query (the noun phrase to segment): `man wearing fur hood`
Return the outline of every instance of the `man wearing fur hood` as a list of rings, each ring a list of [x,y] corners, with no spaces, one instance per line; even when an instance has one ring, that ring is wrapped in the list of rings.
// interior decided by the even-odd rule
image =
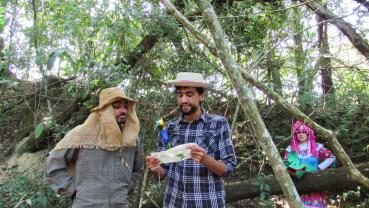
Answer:
[[[135,187],[143,171],[144,166],[140,144],[138,141],[139,123],[135,110],[136,101],[126,97],[123,90],[117,87],[102,90],[99,99],[99,104],[96,108],[92,109],[90,114],[84,123],[69,131],[64,137],[49,154],[46,161],[45,176],[52,189],[59,193],[65,193],[69,195],[74,199],[73,204],[73,208],[95,207],[102,208],[117,208],[128,207],[127,196]]]

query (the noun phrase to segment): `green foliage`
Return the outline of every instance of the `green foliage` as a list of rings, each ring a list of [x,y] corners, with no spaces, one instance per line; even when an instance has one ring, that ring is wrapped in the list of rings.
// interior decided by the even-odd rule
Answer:
[[[44,129],[43,125],[39,123],[38,125],[37,123],[35,130],[34,129],[35,136],[36,141],[41,135]]]
[[[1,6],[0,7],[0,32],[2,32],[5,24],[5,15],[4,17],[5,11],[5,7]]]
[[[279,3],[275,4],[263,3],[256,3],[251,1],[249,2],[235,2],[233,7],[230,8],[228,13],[226,17],[222,19],[222,24],[228,36],[230,36],[237,49],[237,52],[242,52],[246,54],[250,54],[254,50],[260,52],[264,49],[263,47],[267,38],[268,31],[276,30],[276,31],[282,27],[285,19],[285,13],[275,11],[283,8],[283,5]],[[280,35],[283,37],[283,34]]]
[[[77,98],[91,97],[81,105],[86,112],[97,105],[99,91],[107,87],[119,85],[124,87],[128,95],[139,100],[137,111],[141,124],[140,134],[146,154],[155,150],[158,136],[153,127],[156,120],[177,108],[175,97],[164,81],[173,79],[176,73],[182,71],[200,72],[215,84],[215,89],[209,92],[205,104],[206,110],[226,116],[230,121],[234,115],[234,111],[238,98],[220,62],[213,56],[171,16],[157,6],[157,1],[119,1],[112,4],[108,1],[65,1],[49,0],[37,5],[37,27],[18,21],[25,19],[32,23],[33,15],[31,4],[18,2],[17,8],[19,12],[14,18],[14,33],[13,42],[3,50],[7,62],[1,62],[1,69],[9,67],[22,79],[28,79],[35,69],[35,65],[48,69],[46,74],[64,77],[76,76],[76,79],[60,87],[61,94],[52,95],[54,88],[49,89],[48,97],[52,103],[56,113],[60,113]],[[267,58],[258,58],[274,46],[275,52],[271,55],[272,63],[281,66],[280,70],[285,98],[293,104],[297,104],[296,95],[299,89],[295,67],[293,63],[294,56],[291,52],[295,47],[291,30],[293,19],[289,14],[292,10],[287,2],[228,1],[221,7],[217,7],[216,11],[238,62],[248,70],[248,65],[256,65],[249,71],[265,83],[268,66]],[[315,99],[313,112],[310,116],[321,125],[338,133],[341,142],[350,155],[367,153],[366,147],[369,143],[369,115],[367,110],[369,101],[368,74],[363,65],[334,64],[333,76],[336,91],[332,98],[324,97],[319,93],[320,84],[313,67],[317,57],[315,31],[308,30],[301,33],[304,47],[303,56],[306,63],[305,79],[313,82],[313,92],[302,95],[300,101],[305,104]],[[250,166],[247,174],[240,175],[241,179],[252,177],[262,170],[266,171],[267,163],[250,125],[250,119],[240,112],[233,135],[237,150],[237,155]],[[32,121],[31,130],[39,137],[48,128],[53,130],[50,139],[60,140],[70,128],[74,127],[75,117],[65,123],[57,124],[54,119],[42,120],[44,116],[51,116],[44,113],[45,99],[40,92],[40,98],[30,99],[24,98],[24,106],[14,109],[15,114],[22,112],[28,112],[14,122],[24,124],[27,118]],[[289,132],[292,116],[286,113],[282,118],[281,109],[272,104],[268,104],[264,95],[256,91],[255,99],[258,103],[267,126],[276,143],[284,147],[288,145]],[[0,200],[0,207],[9,202],[14,206],[20,201],[19,207],[35,203],[35,207],[43,207],[46,198],[51,208],[50,196],[36,194],[36,187],[21,196],[16,195],[22,192],[21,185],[11,192],[7,192],[3,185]],[[0,98],[0,111],[19,101],[20,96],[34,92],[40,87],[36,82],[24,88],[19,87],[22,83],[6,77],[0,77],[0,86],[8,89],[17,90]],[[202,18],[198,15],[198,8],[190,1],[174,1],[176,5],[204,35],[211,39]],[[138,46],[147,35],[155,36],[157,40],[153,48],[144,54]],[[259,199],[267,199],[269,187],[259,183],[258,187],[263,191]],[[134,66],[127,65],[132,54],[143,56]],[[151,193],[162,193],[162,188],[155,182],[148,188]],[[31,183],[24,178],[19,178],[26,190],[30,189]],[[2,4],[0,10],[0,25],[5,22]],[[58,73],[54,69],[57,58],[62,60]],[[3,131],[10,132],[16,131],[7,124]],[[165,121],[178,116],[177,112],[167,116]],[[305,24],[310,16],[301,16],[301,21]],[[334,47],[343,46],[333,40],[330,45]],[[15,139],[9,137],[14,141],[28,135],[23,133]],[[38,42],[37,57],[34,46],[36,38]],[[35,120],[40,123],[33,129]],[[11,119],[12,115],[0,115]],[[15,42],[19,38],[23,41]]]
[[[336,133],[340,141],[351,156],[365,154],[365,148],[368,143],[369,145],[369,121],[368,102],[363,104],[360,100],[356,105],[353,102],[355,97],[361,100],[367,100],[369,98],[369,94],[365,95],[361,94],[360,97],[356,94],[353,93],[346,95],[346,97],[340,97],[338,101],[332,101],[328,103],[325,109],[319,109],[321,108],[314,109],[318,112],[314,116],[317,121],[326,128],[331,129]]]
[[[259,199],[261,203],[262,203],[266,206],[269,207],[273,205],[272,201],[269,198],[271,190],[270,191],[270,186],[267,184],[265,182],[267,178],[266,176],[258,176],[255,178],[259,180],[260,181],[253,182],[252,185],[257,186],[260,191]]]
[[[368,207],[369,205],[369,197],[368,199],[369,193],[367,189],[363,189],[359,186],[355,189],[357,190],[348,190],[338,194],[336,197],[337,198],[331,201],[333,201],[341,207],[353,208],[356,207]]]
[[[36,207],[41,208],[54,207],[56,208],[67,207],[70,203],[69,197],[65,196],[57,196],[50,188],[46,182],[42,177],[35,175],[31,176],[23,175],[23,174],[13,178],[9,178],[4,184],[0,185],[0,207],[3,208],[12,207],[23,208]]]
[[[71,55],[72,51],[64,48],[65,49],[58,49],[54,51],[48,56],[47,65],[47,69],[50,70],[51,70],[54,65],[56,59],[58,58],[62,59],[60,58],[66,57],[71,64],[73,69],[74,67],[74,61]]]

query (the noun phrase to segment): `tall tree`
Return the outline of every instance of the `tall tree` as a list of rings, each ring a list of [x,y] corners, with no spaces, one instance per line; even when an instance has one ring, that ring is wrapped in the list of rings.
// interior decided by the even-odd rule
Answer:
[[[44,55],[44,51],[41,46],[40,48],[39,42],[39,38],[41,38],[41,33],[39,33],[43,30],[38,26],[38,12],[39,8],[38,1],[36,0],[32,0],[33,18],[33,35],[34,49],[36,54],[35,61],[37,65],[38,66],[43,78],[43,85],[45,98],[46,98],[49,115],[52,115],[53,111],[52,109],[51,102],[48,96],[48,88],[47,90],[48,83],[47,74],[47,70],[45,70],[43,64],[41,60],[43,55]]]
[[[331,94],[333,94],[334,90],[334,88],[332,78],[332,65],[331,61],[330,54],[328,39],[328,25],[326,21],[320,16],[317,16],[318,28],[318,45],[319,53],[318,66],[321,74],[322,84],[322,90],[324,95]]]
[[[300,107],[304,113],[309,113],[312,111],[313,107],[312,84],[309,84],[309,80],[312,80],[312,77],[308,77],[308,74],[306,68],[306,55],[305,51],[303,47],[303,35],[304,27],[302,21],[302,13],[299,7],[295,6],[293,9],[293,21],[292,26],[294,37],[293,35],[294,44],[294,48],[293,52],[294,56],[294,66],[296,71],[298,82],[298,95]]]
[[[303,3],[318,15],[330,23],[331,23],[337,27],[351,42],[366,59],[369,60],[369,45],[367,41],[358,33],[355,30],[350,24],[346,22],[340,17],[330,11],[326,9],[321,5],[315,2],[304,0],[298,0]]]
[[[267,62],[268,78],[271,79],[273,88],[276,92],[282,96],[283,96],[282,86],[281,75],[280,76],[281,61],[276,58],[275,50],[273,46],[273,44],[272,31],[269,31],[268,34],[268,42],[270,50],[268,52],[266,62]]]

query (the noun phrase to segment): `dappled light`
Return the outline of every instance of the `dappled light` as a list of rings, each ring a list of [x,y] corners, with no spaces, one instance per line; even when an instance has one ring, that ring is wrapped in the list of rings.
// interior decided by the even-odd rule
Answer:
[[[186,164],[191,155],[184,145],[180,153],[168,151],[158,153],[158,146],[162,137],[156,122],[162,119],[163,124],[182,116],[176,91],[168,81],[174,80],[179,72],[199,72],[211,86],[206,92],[200,108],[205,112],[222,116],[227,120],[237,160],[233,172],[224,177],[227,207],[301,207],[301,193],[326,193],[328,207],[369,207],[369,174],[368,170],[369,144],[369,12],[368,1],[355,0],[313,1],[274,1],[270,0],[242,1],[206,0],[114,1],[56,1],[58,0],[0,1],[0,207],[69,207],[73,202],[70,197],[52,190],[45,179],[45,164],[50,152],[75,127],[85,124],[95,107],[99,106],[99,97],[104,89],[116,86],[124,90],[124,97],[130,99],[122,111],[135,109],[139,122],[139,140],[144,157],[155,154],[168,163],[175,162]],[[299,119],[313,130],[318,147],[329,150],[330,163],[328,168],[314,169],[305,164],[299,155],[289,161],[284,152],[290,150],[297,138],[291,127]],[[136,182],[127,199],[130,207],[162,207],[166,179],[156,178],[146,166],[142,177]],[[99,111],[93,127],[82,135],[97,134],[93,143],[95,149],[122,147],[120,154],[132,146],[106,142],[110,136],[100,136],[104,129]],[[122,157],[103,164],[115,170],[133,171],[135,165]],[[118,126],[113,119],[115,133],[120,135],[128,114],[122,113],[119,118],[125,120]],[[213,135],[210,131],[200,129],[200,135]],[[77,144],[93,145],[80,138]],[[113,173],[113,177],[128,177]],[[327,157],[316,157],[323,161]],[[109,109],[118,114],[116,109]]]

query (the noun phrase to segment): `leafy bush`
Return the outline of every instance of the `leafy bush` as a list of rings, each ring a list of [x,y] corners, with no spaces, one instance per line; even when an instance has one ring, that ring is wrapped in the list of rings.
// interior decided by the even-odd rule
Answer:
[[[8,179],[4,184],[0,185],[0,208],[6,208],[10,207],[17,208],[26,208],[31,207],[46,208],[50,207],[57,208],[62,208],[70,206],[71,200],[66,196],[62,196],[56,195],[54,191],[49,187],[46,181],[42,179],[41,175],[34,175],[30,176],[23,174],[18,176],[14,177]]]

